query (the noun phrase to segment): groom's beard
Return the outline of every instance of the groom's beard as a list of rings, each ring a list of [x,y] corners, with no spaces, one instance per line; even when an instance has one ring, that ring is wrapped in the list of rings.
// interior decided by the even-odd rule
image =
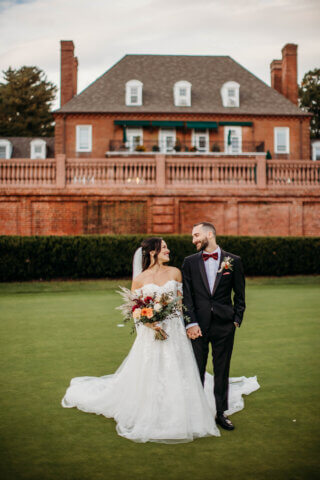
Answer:
[[[201,241],[200,246],[200,248],[198,248],[199,243],[198,245],[197,243],[197,247],[199,251],[201,251],[205,250],[208,246],[209,243],[207,238],[205,238],[205,239]]]

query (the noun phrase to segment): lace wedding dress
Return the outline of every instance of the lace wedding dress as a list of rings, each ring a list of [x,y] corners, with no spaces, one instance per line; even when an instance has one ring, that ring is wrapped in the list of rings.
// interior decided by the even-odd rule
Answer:
[[[154,442],[173,443],[188,442],[198,437],[213,436],[221,436],[215,422],[215,404],[213,392],[213,376],[206,373],[204,390],[201,383],[197,366],[190,341],[187,336],[181,314],[171,314],[162,324],[169,337],[164,341],[155,340],[153,330],[143,325],[138,325],[136,338],[129,353],[115,373],[99,377],[87,376],[73,378],[61,402],[63,407],[69,408],[76,407],[80,410],[114,418],[117,424],[116,428],[119,435],[136,442]],[[226,413],[231,414],[244,408],[242,394],[248,394],[258,389],[259,385],[255,377],[229,378],[229,409]],[[144,296],[158,293],[182,291],[182,284],[171,279],[162,286],[148,284],[139,289]]]

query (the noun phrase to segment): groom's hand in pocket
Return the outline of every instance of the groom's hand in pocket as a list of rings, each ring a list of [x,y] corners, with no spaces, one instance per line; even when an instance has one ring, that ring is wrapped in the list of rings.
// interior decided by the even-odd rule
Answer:
[[[199,337],[200,336],[202,336],[202,332],[199,326],[197,325],[195,325],[187,329],[187,336],[191,339],[193,340]]]

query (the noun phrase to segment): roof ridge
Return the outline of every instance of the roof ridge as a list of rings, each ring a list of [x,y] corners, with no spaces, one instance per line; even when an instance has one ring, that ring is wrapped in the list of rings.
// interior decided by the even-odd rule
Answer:
[[[150,56],[161,57],[159,56],[166,57],[201,57],[201,58],[205,57],[212,58],[210,57],[218,58],[216,57],[224,58],[226,57],[233,58],[228,55],[216,55],[196,54],[159,54],[141,53],[126,53],[123,58],[124,58],[128,56]]]

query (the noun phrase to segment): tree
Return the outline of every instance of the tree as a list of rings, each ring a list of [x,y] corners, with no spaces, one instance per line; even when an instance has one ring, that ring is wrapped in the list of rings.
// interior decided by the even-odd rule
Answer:
[[[320,138],[320,69],[317,68],[313,70],[308,72],[304,75],[303,79],[299,88],[299,106],[304,110],[310,112],[314,114],[311,120],[311,138]]]
[[[3,71],[5,82],[0,84],[0,136],[52,136],[54,132],[54,128],[53,117],[50,111],[52,102],[55,98],[57,90],[56,86],[47,80],[44,72],[35,66],[24,66],[19,69],[12,69],[10,66],[7,71]]]

